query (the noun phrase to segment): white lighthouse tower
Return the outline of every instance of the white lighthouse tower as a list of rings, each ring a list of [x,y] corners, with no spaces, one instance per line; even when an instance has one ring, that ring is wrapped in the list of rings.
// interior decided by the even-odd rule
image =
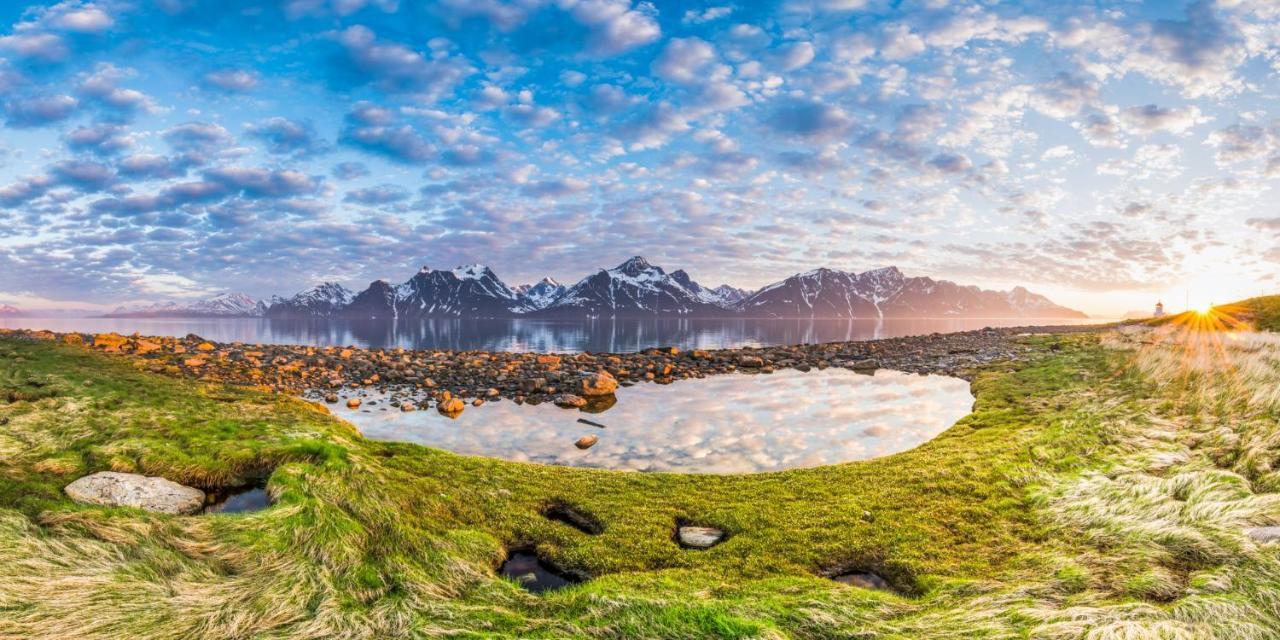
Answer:
[[[1155,306],[1153,317],[1157,318],[1162,317],[1166,315],[1162,301],[1158,301]]]

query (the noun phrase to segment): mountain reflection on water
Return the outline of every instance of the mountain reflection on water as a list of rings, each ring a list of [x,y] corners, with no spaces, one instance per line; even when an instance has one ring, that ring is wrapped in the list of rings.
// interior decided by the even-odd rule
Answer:
[[[561,352],[632,352],[659,346],[708,349],[862,340],[1033,324],[1078,324],[1082,320],[1026,319],[762,319],[606,319],[579,321],[444,319],[404,321],[290,320],[247,318],[18,318],[0,318],[0,327],[152,335],[183,336],[193,333],[214,341],[274,344],[300,344],[324,346],[400,347],[418,349]]]
[[[468,408],[455,420],[431,410],[402,413],[384,401],[356,410],[347,409],[344,402],[330,406],[336,415],[351,422],[368,438],[418,443],[463,454],[541,463],[626,470],[696,473],[747,473],[824,465],[878,457],[913,448],[939,434],[971,411],[973,399],[967,382],[953,377],[916,375],[882,369],[869,376],[840,368],[806,373],[788,369],[774,374],[727,374],[663,385],[642,384],[618,390],[618,403],[604,413],[588,414],[547,404],[521,406],[507,400]],[[575,441],[585,435],[598,435],[599,442],[585,451],[574,446]],[[583,417],[606,426],[601,428],[578,422]]]

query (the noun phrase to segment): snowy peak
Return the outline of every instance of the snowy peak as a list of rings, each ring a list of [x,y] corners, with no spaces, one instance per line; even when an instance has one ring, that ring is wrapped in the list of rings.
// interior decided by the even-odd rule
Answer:
[[[267,317],[329,317],[350,304],[355,296],[353,292],[339,284],[331,282],[325,282],[300,292],[289,299],[274,298],[266,313]]]
[[[617,316],[694,315],[705,316],[726,315],[730,312],[721,306],[682,270],[668,274],[660,267],[651,264],[642,257],[636,256],[611,269],[603,269],[570,286],[550,305],[535,312],[543,315],[572,316]]]
[[[105,317],[255,317],[262,316],[266,309],[266,305],[246,294],[238,292],[227,292],[207,299],[190,302],[167,302],[135,307],[119,307]]]
[[[450,271],[434,270],[425,267],[409,280],[395,288],[394,308],[396,316],[402,318],[441,317],[505,317],[521,310],[521,302],[519,294],[507,285],[487,266],[476,264],[460,266]]]
[[[0,316],[5,316],[12,317],[24,314],[21,310],[13,306],[6,304],[0,304]]]
[[[559,296],[563,294],[566,288],[551,277],[545,277],[537,283],[530,285],[521,285],[515,289],[522,303],[521,307],[528,311],[545,309],[553,303]]]
[[[991,291],[923,277],[908,277],[895,267],[886,267],[860,273],[847,272],[824,268],[797,274],[783,281],[769,285],[738,303],[736,308],[747,314],[768,317],[834,317],[838,318],[935,317],[1050,317],[1063,318],[1086,317],[1082,313],[1056,305],[1045,298],[1019,287],[1009,292]]]
[[[620,274],[635,277],[639,276],[655,268],[644,258],[640,256],[635,256],[620,264],[611,270]],[[661,269],[657,268],[658,273],[662,273]]]

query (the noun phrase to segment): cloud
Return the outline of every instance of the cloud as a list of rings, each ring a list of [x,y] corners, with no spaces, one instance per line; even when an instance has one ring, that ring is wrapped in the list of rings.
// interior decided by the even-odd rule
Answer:
[[[715,50],[709,43],[699,38],[672,38],[651,65],[651,71],[659,77],[670,82],[683,85],[692,84],[702,81],[704,77],[698,72],[716,60]]]
[[[0,51],[4,51],[19,57],[42,62],[61,62],[70,56],[70,49],[59,35],[48,33],[17,33],[7,36],[0,36]]]
[[[349,191],[344,198],[344,201],[366,205],[380,205],[398,202],[408,199],[410,195],[408,191],[399,185],[382,184],[376,186]]]
[[[370,175],[370,171],[367,166],[362,163],[349,161],[339,163],[333,167],[332,174],[337,178],[343,180],[349,180]]]
[[[297,171],[289,170],[273,170],[261,168],[229,167],[207,169],[204,173],[206,180],[223,185],[232,191],[239,191],[250,197],[262,197],[275,198],[313,193],[319,188],[320,181]]]
[[[202,82],[206,87],[230,93],[247,93],[256,88],[259,82],[259,75],[253,71],[237,69],[225,69],[206,73],[202,78]]]
[[[91,192],[101,190],[113,184],[116,180],[115,171],[109,166],[99,162],[87,160],[65,160],[54,164],[50,168],[50,173],[60,185],[70,186],[81,191]]]
[[[1210,133],[1206,141],[1208,145],[1217,149],[1215,157],[1219,165],[1230,165],[1244,161],[1256,159],[1268,153],[1270,149],[1269,137],[1267,131],[1260,126],[1252,125],[1234,124]]]
[[[729,6],[717,6],[713,7],[709,7],[700,11],[691,9],[686,11],[683,16],[681,22],[685,24],[702,24],[718,20],[728,16],[733,12],[733,8]]]
[[[251,124],[246,127],[246,133],[251,137],[263,142],[267,151],[272,154],[281,155],[290,154],[298,156],[310,155],[324,150],[325,146],[316,133],[311,123],[306,121],[299,122],[280,117],[274,117],[256,124]]]
[[[1193,105],[1183,108],[1170,108],[1160,107],[1154,104],[1130,107],[1121,111],[1120,118],[1128,130],[1143,134],[1162,132],[1178,134],[1184,133],[1201,122],[1206,121],[1198,107]]]
[[[782,102],[767,116],[766,123],[775,131],[784,135],[817,141],[829,141],[845,135],[853,124],[851,117],[841,108],[810,99],[793,99]]]
[[[69,149],[78,152],[87,152],[101,156],[113,155],[124,151],[134,146],[135,140],[133,136],[129,135],[126,128],[117,124],[100,123],[92,125],[79,127],[65,134],[64,139]]]
[[[560,178],[560,179],[531,182],[521,186],[521,193],[528,196],[538,198],[559,198],[583,192],[590,186],[587,182],[573,178]]]
[[[471,65],[462,57],[449,55],[444,42],[433,40],[437,45],[429,57],[402,44],[380,41],[369,27],[355,25],[336,33],[335,38],[343,50],[337,70],[342,80],[350,84],[372,83],[385,92],[418,94],[432,100],[451,94],[457,84],[473,72]]]
[[[4,104],[4,110],[6,125],[13,128],[31,128],[51,125],[71,117],[79,106],[79,101],[68,95],[55,94],[13,99]]]
[[[1262,217],[1253,217],[1246,220],[1246,225],[1254,229],[1270,232],[1280,233],[1280,216],[1264,218]]]
[[[75,2],[66,2],[58,6],[67,8],[51,17],[48,21],[52,27],[70,32],[96,34],[104,32],[115,26],[115,19],[105,11],[93,4],[77,6]]]
[[[787,45],[778,50],[775,55],[775,65],[783,71],[793,71],[809,65],[815,59],[816,51],[812,43],[802,41]]]
[[[633,7],[630,0],[561,0],[560,6],[565,7],[574,20],[588,28],[587,49],[590,53],[600,56],[614,56],[656,41],[661,35],[661,29],[656,19],[657,9],[650,2],[641,2]]]
[[[81,75],[77,91],[85,103],[99,107],[108,118],[128,120],[138,113],[157,113],[159,108],[150,97],[139,91],[118,86],[119,81],[133,76],[137,73],[133,69],[120,68],[108,63],[99,63],[91,73]]]
[[[161,133],[161,137],[174,149],[181,152],[212,152],[231,144],[233,140],[228,131],[220,125],[212,123],[194,122],[188,122],[166,129]]]

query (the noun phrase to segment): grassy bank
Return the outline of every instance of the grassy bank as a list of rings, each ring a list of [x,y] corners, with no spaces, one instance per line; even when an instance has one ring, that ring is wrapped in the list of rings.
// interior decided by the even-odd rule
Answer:
[[[139,372],[126,361],[55,343],[0,340],[0,466],[0,638],[346,637],[858,638],[1134,638],[1275,637],[1280,626],[1277,552],[1250,542],[1245,527],[1280,522],[1272,460],[1280,453],[1279,398],[1249,391],[1275,387],[1280,346],[1264,337],[1213,342],[1170,325],[1137,333],[1027,338],[1038,347],[1032,361],[987,368],[975,378],[976,411],[938,438],[910,452],[866,462],[751,476],[631,474],[521,464],[458,456],[413,445],[364,441],[347,425],[304,401],[219,385],[200,385]],[[83,474],[105,469],[141,472],[208,489],[237,485],[266,472],[276,506],[254,514],[177,517],[77,505],[64,498],[61,488]],[[493,574],[508,548],[530,547],[562,569],[593,577],[583,585],[537,597]],[[671,539],[677,520],[722,527],[731,537],[708,551],[681,550]],[[591,514],[605,526],[593,536],[542,516],[546,506],[563,501]],[[898,594],[846,587],[821,576],[837,569],[871,570],[890,580]],[[1189,348],[1199,354],[1196,366],[1182,366]]]

